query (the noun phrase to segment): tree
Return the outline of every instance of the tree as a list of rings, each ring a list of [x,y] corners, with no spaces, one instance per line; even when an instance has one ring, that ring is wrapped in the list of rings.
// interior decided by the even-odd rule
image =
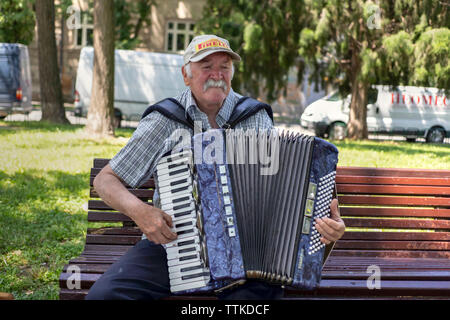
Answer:
[[[113,122],[114,118],[114,43],[115,39],[114,24],[114,1],[94,0],[94,25],[93,38],[94,54],[93,77],[92,91],[90,105],[88,111],[86,129],[89,135],[100,136],[114,136],[114,126]]]
[[[36,0],[36,13],[38,41],[39,70],[41,103],[42,115],[41,121],[47,121],[55,123],[69,123],[65,115],[62,96],[62,92],[59,71],[57,60],[57,52],[55,34],[55,13],[54,2],[51,0]]]
[[[305,10],[303,1],[291,0],[265,0],[261,1],[239,0],[222,1],[218,0],[208,0],[204,7],[203,18],[197,23],[196,28],[199,33],[212,33],[228,39],[232,48],[240,54],[242,61],[236,70],[232,85],[252,95],[258,95],[263,82],[269,100],[276,98],[278,92],[286,87],[288,70],[294,65],[301,65],[298,56],[298,48],[299,32],[308,21],[308,14]]]
[[[243,60],[232,84],[240,86],[254,94],[259,86],[264,86],[270,99],[286,87],[286,76],[290,67],[296,66],[299,71],[297,78],[300,82],[307,66],[314,80],[322,82],[327,78],[343,93],[352,93],[349,120],[347,127],[348,137],[355,139],[363,139],[368,137],[366,121],[368,90],[371,84],[380,83],[391,85],[424,85],[448,88],[450,74],[448,70],[448,39],[449,7],[444,1],[426,0],[411,1],[403,0],[380,0],[374,1],[352,0],[345,1],[335,0],[265,0],[256,2],[248,0],[208,0],[205,6],[204,16],[197,26],[199,31],[205,33],[215,33],[231,40],[232,47],[237,49]]]
[[[34,37],[35,17],[34,13],[30,7],[30,1],[24,0],[4,0],[0,2],[0,42],[11,43],[21,43],[26,45],[30,44]]]
[[[318,2],[310,1],[307,6],[314,18],[311,26],[301,31],[300,42],[300,53],[316,71],[330,78],[338,79],[338,85],[342,91],[350,92],[352,96],[350,107],[349,122],[347,126],[348,137],[354,139],[363,139],[368,137],[366,120],[368,91],[371,84],[380,83],[396,86],[412,84],[430,86],[439,86],[449,81],[449,73],[440,73],[438,81],[415,81],[418,70],[428,64],[420,60],[421,50],[417,48],[424,31],[438,28],[448,22],[448,7],[442,2],[428,0],[416,1],[391,0],[369,1],[356,0],[352,1],[342,1],[332,0]],[[448,66],[448,57],[441,54],[436,59]],[[439,46],[448,46],[450,42],[448,37],[446,41],[441,41]],[[428,65],[429,68],[434,69],[432,65]]]

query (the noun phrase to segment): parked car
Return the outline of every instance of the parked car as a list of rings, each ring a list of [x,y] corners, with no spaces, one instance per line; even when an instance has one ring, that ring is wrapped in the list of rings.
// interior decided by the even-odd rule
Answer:
[[[148,106],[168,97],[172,97],[177,95],[186,88],[182,77],[181,68],[183,64],[183,59],[182,55],[124,50],[115,50],[114,106],[115,113],[116,125],[120,127],[120,121],[125,120],[138,121]],[[90,102],[93,73],[93,63],[94,49],[91,47],[84,47],[81,51],[78,67],[75,90],[75,115],[86,117]]]
[[[32,84],[28,51],[27,47],[25,45],[14,43],[0,43],[0,119],[3,119],[10,114],[15,113],[22,113],[27,114],[32,111]]]
[[[438,143],[443,142],[445,137],[450,137],[450,104],[444,90],[435,88],[404,86],[395,87],[378,85],[369,88],[367,111],[367,124],[369,133],[396,135],[401,135],[412,141],[419,137],[424,137],[427,142]],[[301,127],[313,131],[317,136],[338,139],[344,138],[349,117],[349,110],[351,95],[342,97],[337,91],[322,99],[318,100],[307,106],[301,117]]]

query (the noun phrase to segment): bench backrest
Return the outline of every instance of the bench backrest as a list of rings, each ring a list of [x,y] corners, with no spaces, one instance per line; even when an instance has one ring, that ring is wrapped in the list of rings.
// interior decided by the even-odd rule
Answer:
[[[343,238],[337,242],[333,254],[361,256],[442,258],[450,258],[450,170],[398,169],[346,167],[339,167],[337,171],[337,185],[341,214],[344,218],[347,229]]]
[[[336,181],[341,214],[347,227],[344,237],[336,243],[332,255],[339,256],[396,257],[450,258],[450,170],[396,169],[352,167],[338,167]],[[109,159],[95,159],[90,178],[91,188],[89,204],[88,221],[95,222],[121,223],[112,227],[88,230],[87,244],[94,252],[97,244],[112,244],[112,254],[119,253],[140,240],[141,232],[127,216],[114,211],[99,199],[91,184],[97,173],[108,163]],[[154,181],[150,180],[138,189],[129,190],[150,205],[154,190]]]

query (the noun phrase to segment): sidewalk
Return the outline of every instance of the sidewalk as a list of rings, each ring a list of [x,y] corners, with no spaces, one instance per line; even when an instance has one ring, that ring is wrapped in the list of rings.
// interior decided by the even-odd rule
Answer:
[[[29,115],[17,114],[10,115],[5,118],[5,121],[39,121],[41,118],[41,110],[33,110]],[[277,124],[276,127],[283,130],[288,130],[293,132],[297,132],[310,135],[314,135],[313,133],[305,130],[301,128],[300,124]],[[86,124],[87,118],[75,117],[73,111],[66,111],[66,116],[70,123],[73,124],[82,125]],[[128,128],[136,128],[139,122],[135,121],[130,121],[122,120],[121,127]]]

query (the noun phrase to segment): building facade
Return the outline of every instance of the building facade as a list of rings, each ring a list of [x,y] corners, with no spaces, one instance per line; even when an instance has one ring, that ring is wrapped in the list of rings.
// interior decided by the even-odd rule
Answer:
[[[190,0],[186,1],[164,0],[155,0],[156,5],[152,7],[149,17],[151,22],[149,26],[144,25],[139,34],[140,43],[136,50],[159,52],[181,53],[193,37],[195,24],[201,17],[205,0]],[[69,18],[55,20],[55,32],[58,51],[58,56],[64,101],[69,103],[73,102],[76,76],[80,52],[83,46],[93,46],[93,16],[92,12],[93,0],[72,0],[73,5],[67,11]],[[33,101],[39,101],[40,97],[38,53],[37,46],[37,30],[34,31],[36,35],[32,43],[28,46],[30,58],[33,87]]]

